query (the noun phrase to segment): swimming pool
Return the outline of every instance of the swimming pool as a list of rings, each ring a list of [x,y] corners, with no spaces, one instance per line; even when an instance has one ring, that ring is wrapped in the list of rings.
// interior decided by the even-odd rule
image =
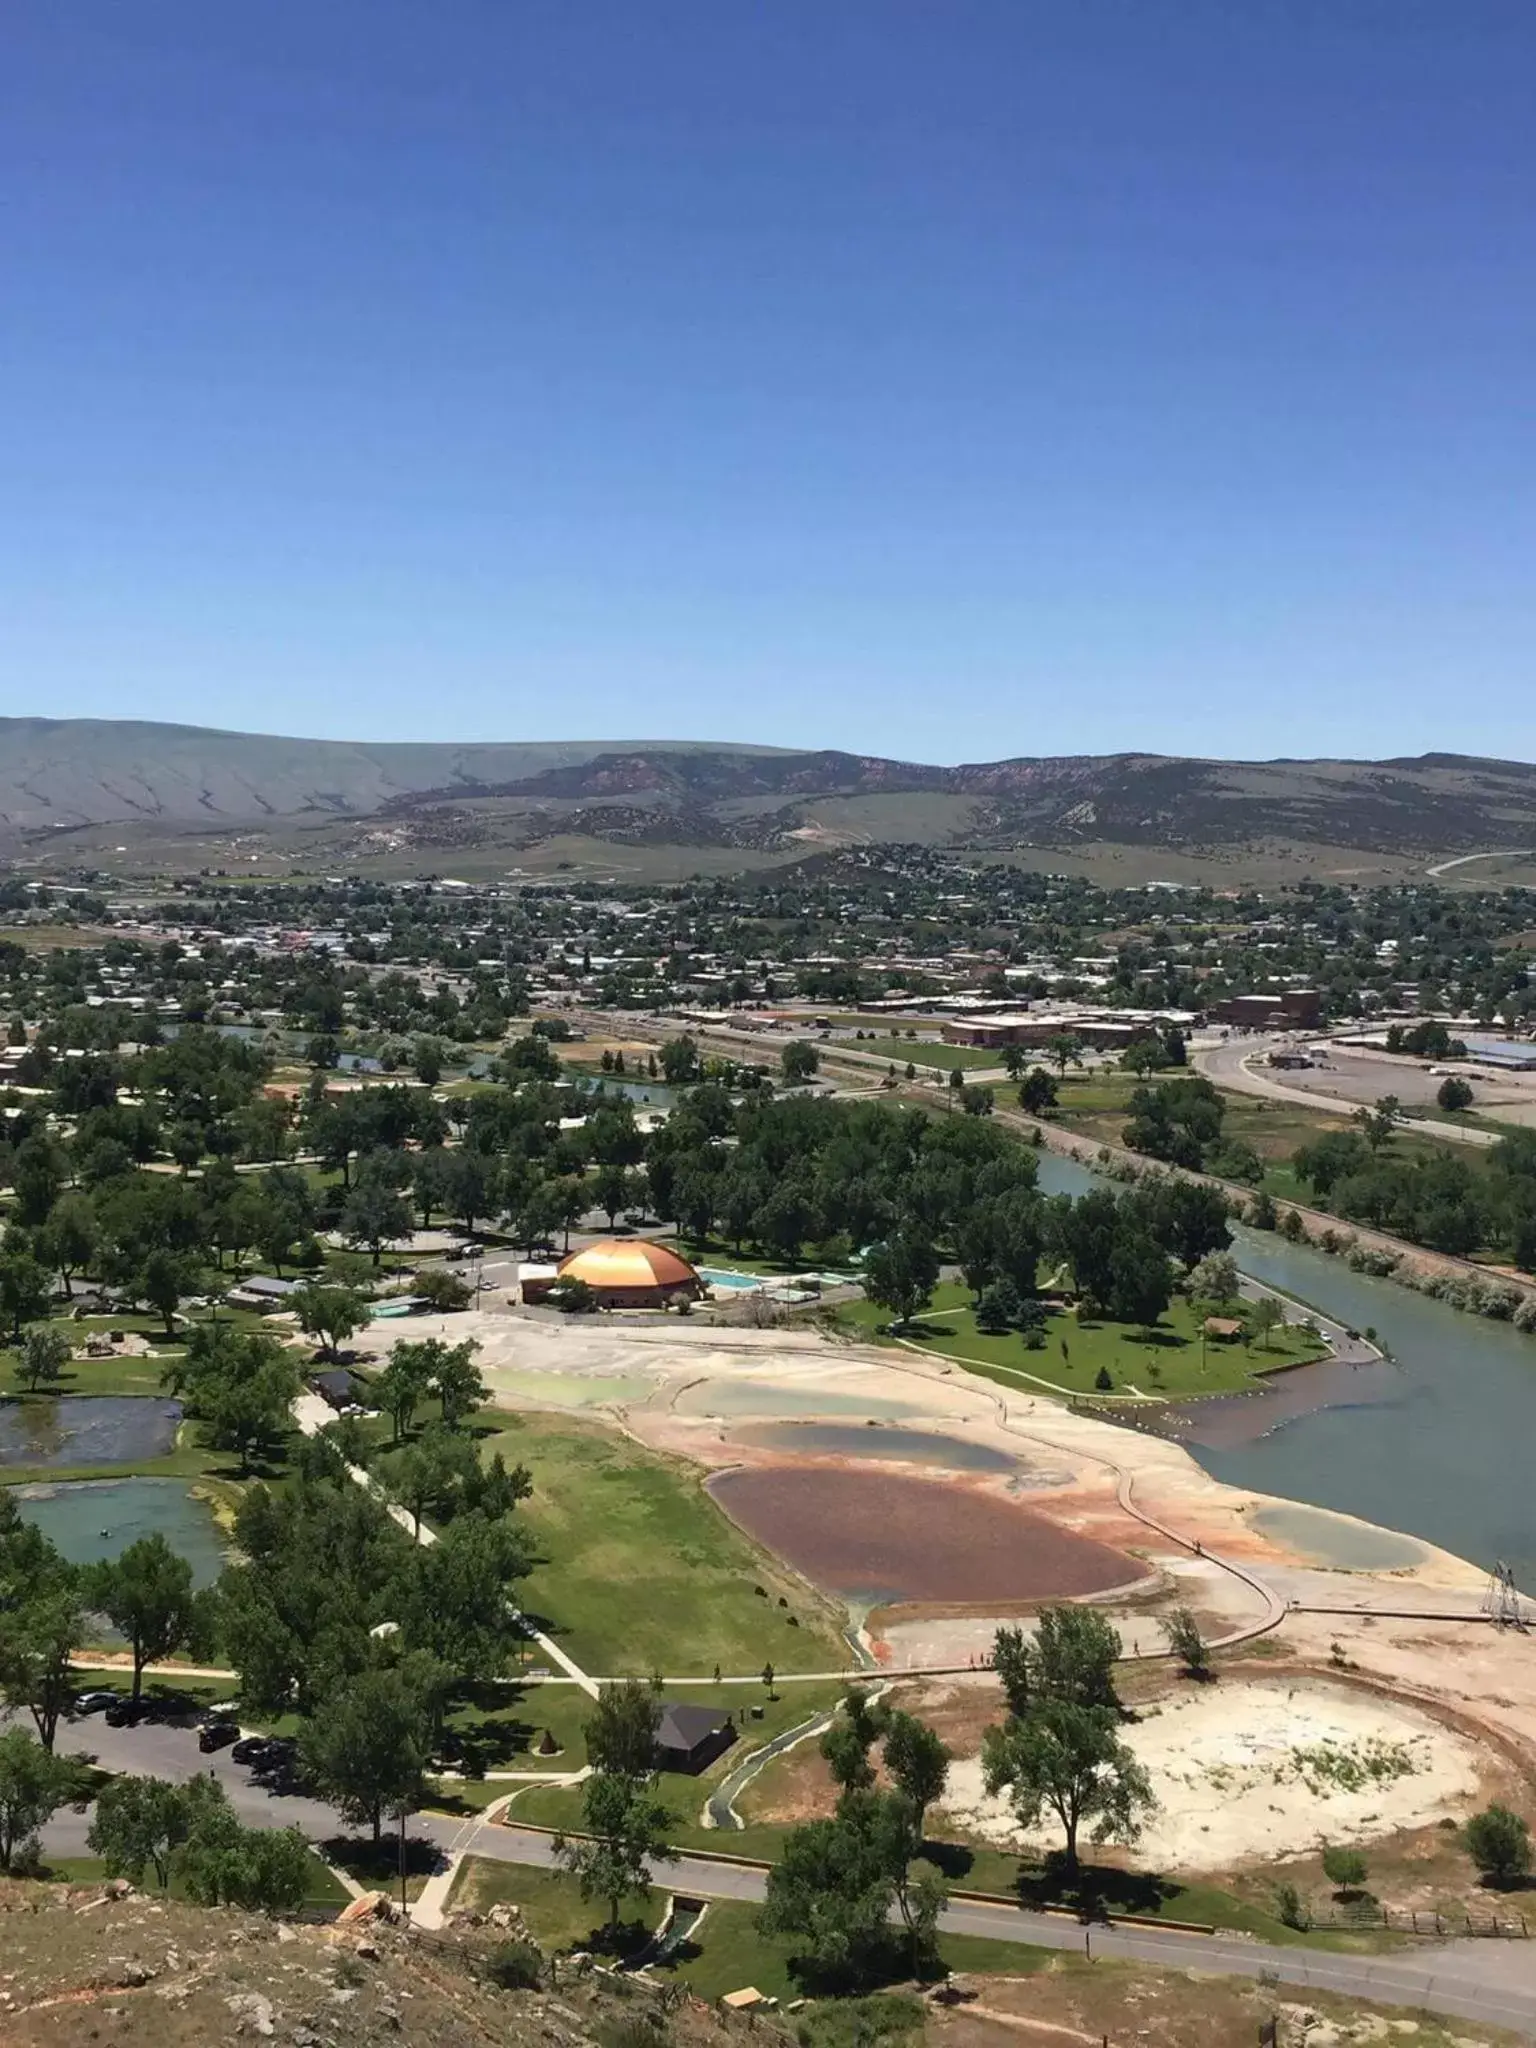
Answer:
[[[726,1269],[702,1266],[697,1269],[700,1277],[710,1288],[726,1291],[753,1291],[761,1288],[765,1283],[765,1277]]]

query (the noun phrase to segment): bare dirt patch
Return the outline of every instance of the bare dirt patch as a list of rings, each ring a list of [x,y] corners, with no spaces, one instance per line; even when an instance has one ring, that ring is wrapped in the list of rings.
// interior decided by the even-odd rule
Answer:
[[[980,1489],[877,1472],[782,1464],[722,1473],[709,1483],[715,1498],[752,1536],[780,1554],[813,1582],[859,1601],[1011,1602],[1087,1595],[1120,1587],[1145,1575],[1145,1566],[1107,1546],[1077,1535],[1013,1502]]]
[[[1159,1805],[1135,1850],[1135,1861],[1149,1867],[1199,1871],[1312,1851],[1321,1841],[1364,1842],[1462,1816],[1478,1798],[1481,1758],[1473,1743],[1415,1707],[1321,1681],[1240,1680],[1168,1695],[1125,1730],[1125,1739],[1147,1770]],[[966,1831],[999,1845],[1046,1847],[1056,1838],[1048,1831],[1024,1834],[1004,1800],[991,1798],[982,1789],[980,1760],[973,1757],[954,1764],[945,1807]]]

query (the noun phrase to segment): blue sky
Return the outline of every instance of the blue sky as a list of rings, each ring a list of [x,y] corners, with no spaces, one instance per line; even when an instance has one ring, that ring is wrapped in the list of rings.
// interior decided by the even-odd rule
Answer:
[[[139,717],[370,738],[697,737],[831,745],[940,761],[1140,747],[1228,755],[1463,751],[1536,758],[1536,17],[1529,0],[680,0],[69,0],[8,0],[0,80],[0,712]]]

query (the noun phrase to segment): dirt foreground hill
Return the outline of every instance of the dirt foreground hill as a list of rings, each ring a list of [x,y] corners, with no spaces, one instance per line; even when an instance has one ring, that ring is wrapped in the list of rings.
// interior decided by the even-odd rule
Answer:
[[[622,2002],[597,1977],[562,1983],[558,1991],[503,1991],[479,1967],[482,1951],[424,1939],[372,1919],[354,1927],[281,1923],[230,1910],[196,1908],[135,1893],[113,1898],[105,1888],[0,1882],[0,2045],[15,2048],[219,2048],[219,2044],[267,2040],[301,2048],[478,2048],[492,2042],[515,2048],[600,2048],[618,2019],[650,2012],[651,1999],[639,1993]],[[709,2010],[691,2002],[667,2017],[667,2038],[678,2048],[726,2048],[732,2025]]]

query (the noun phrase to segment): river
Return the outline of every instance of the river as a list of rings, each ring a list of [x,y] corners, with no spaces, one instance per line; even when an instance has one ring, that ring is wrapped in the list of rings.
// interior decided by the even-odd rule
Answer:
[[[1233,1248],[1243,1271],[1283,1289],[1358,1330],[1373,1326],[1392,1358],[1396,1384],[1386,1395],[1322,1408],[1284,1420],[1267,1434],[1242,1444],[1187,1445],[1199,1463],[1221,1481],[1357,1515],[1375,1523],[1415,1534],[1482,1567],[1506,1558],[1523,1588],[1536,1590],[1536,1522],[1530,1461],[1536,1448],[1536,1340],[1502,1324],[1462,1313],[1387,1281],[1363,1276],[1322,1252],[1238,1227]],[[1040,1185],[1048,1193],[1082,1194],[1097,1178],[1068,1159],[1040,1152]]]

